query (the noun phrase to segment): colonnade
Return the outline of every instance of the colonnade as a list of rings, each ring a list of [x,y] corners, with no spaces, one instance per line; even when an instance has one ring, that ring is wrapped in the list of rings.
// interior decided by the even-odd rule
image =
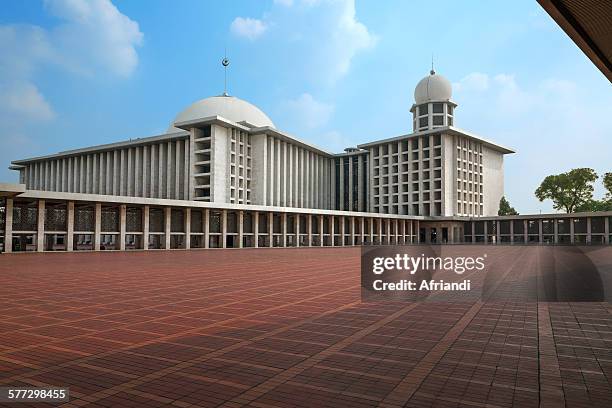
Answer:
[[[330,211],[319,213],[315,211],[305,212],[263,211],[227,208],[195,207],[183,207],[47,200],[43,199],[27,200],[7,198],[5,202],[5,220],[3,234],[4,252],[21,251],[51,251],[98,250],[222,248],[266,247],[335,246],[404,244],[416,243],[419,221],[382,215],[362,214],[348,215]]]

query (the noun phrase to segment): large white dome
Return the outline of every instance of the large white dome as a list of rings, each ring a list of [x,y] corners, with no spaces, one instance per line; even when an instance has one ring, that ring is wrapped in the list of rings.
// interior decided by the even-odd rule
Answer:
[[[254,105],[236,97],[230,96],[215,96],[196,101],[178,114],[167,130],[168,133],[180,130],[174,127],[173,123],[200,119],[213,116],[219,116],[230,120],[234,122],[246,122],[252,126],[261,127],[275,127],[274,124],[267,115]]]
[[[452,93],[452,86],[449,80],[442,76],[437,74],[432,70],[430,74],[419,82],[416,87],[414,93],[415,102],[417,105],[431,101],[446,101],[451,99]]]

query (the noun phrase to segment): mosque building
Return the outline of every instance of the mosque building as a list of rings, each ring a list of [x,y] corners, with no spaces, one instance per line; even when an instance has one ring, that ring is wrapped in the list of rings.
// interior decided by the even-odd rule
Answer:
[[[272,120],[255,105],[226,93],[200,100],[181,111],[162,135],[60,152],[56,154],[13,161],[10,168],[19,172],[19,184],[0,183],[1,210],[0,230],[2,251],[169,249],[179,248],[320,246],[462,242],[535,242],[570,242],[610,242],[609,217],[601,217],[594,229],[590,217],[584,218],[585,234],[575,233],[574,222],[558,214],[532,218],[497,217],[498,205],[504,191],[504,156],[515,151],[456,127],[457,102],[453,101],[451,82],[433,70],[416,85],[412,108],[412,132],[351,147],[340,153],[329,152],[277,129]]]

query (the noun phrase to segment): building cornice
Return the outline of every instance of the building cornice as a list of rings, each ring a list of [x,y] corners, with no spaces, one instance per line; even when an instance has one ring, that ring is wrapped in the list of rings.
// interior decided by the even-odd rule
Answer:
[[[49,191],[33,190],[26,190],[24,186],[24,191],[16,194],[19,198],[26,199],[42,199],[51,201],[55,200],[94,203],[121,204],[175,207],[205,208],[223,210],[240,210],[302,214],[335,215],[341,216],[370,217],[413,220],[425,220],[424,216],[414,216],[348,211],[290,207],[255,205],[222,203],[184,200],[106,195],[79,193],[53,192]],[[7,184],[0,184],[0,193],[10,190],[9,186],[22,186],[24,185]]]
[[[189,132],[180,131],[180,132],[171,133],[155,136],[132,139],[126,141],[118,142],[71,150],[64,151],[54,154],[11,161],[12,166],[10,168],[33,162],[77,156],[84,154],[110,151],[123,148],[144,145],[153,144],[165,141],[180,139],[185,139],[189,137]]]
[[[357,148],[364,149],[382,144],[428,135],[440,133],[463,136],[480,142],[492,149],[500,152],[504,154],[511,154],[516,152],[512,149],[493,142],[467,131],[451,126],[446,126],[433,129],[406,134],[390,138],[379,140],[358,145]]]

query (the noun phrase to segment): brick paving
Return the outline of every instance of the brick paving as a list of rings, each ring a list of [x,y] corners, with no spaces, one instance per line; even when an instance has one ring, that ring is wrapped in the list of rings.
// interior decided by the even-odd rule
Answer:
[[[539,286],[527,267],[538,260],[538,251],[508,246],[498,260],[509,265],[488,299],[460,297],[422,302],[360,302],[359,248],[210,250],[97,253],[12,254],[0,256],[0,386],[70,386],[71,400],[63,407],[234,407],[245,406],[262,407],[503,407],[612,406],[612,318],[609,303],[532,302],[527,295]],[[472,272],[469,276],[476,288],[485,285],[485,277]],[[45,407],[51,404],[28,404]]]

